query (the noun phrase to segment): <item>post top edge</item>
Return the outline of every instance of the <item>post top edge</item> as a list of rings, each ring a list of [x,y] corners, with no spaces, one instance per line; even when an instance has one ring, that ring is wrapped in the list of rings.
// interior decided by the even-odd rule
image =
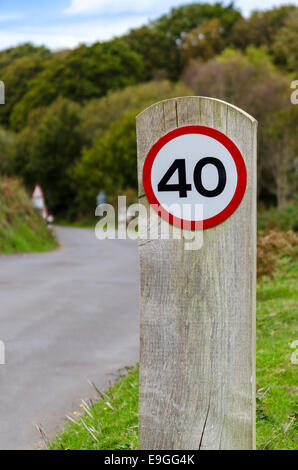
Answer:
[[[197,99],[198,101],[203,100],[207,100],[214,101],[218,103],[220,103],[241,113],[242,114],[254,124],[257,124],[258,122],[255,118],[248,113],[242,109],[232,104],[220,99],[206,96],[182,96],[180,97],[171,98],[163,100],[162,100],[153,104],[146,108],[137,115],[136,118],[137,120],[145,113],[149,110],[163,103],[187,99]]]

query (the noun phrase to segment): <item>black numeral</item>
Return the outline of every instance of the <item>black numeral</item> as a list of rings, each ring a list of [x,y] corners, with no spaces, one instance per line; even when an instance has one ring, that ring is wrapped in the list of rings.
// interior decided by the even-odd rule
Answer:
[[[200,194],[206,197],[215,197],[222,193],[226,185],[226,174],[225,167],[219,159],[211,157],[207,157],[200,160],[197,164],[194,171],[194,183],[197,190]],[[202,171],[205,165],[212,164],[217,168],[219,178],[217,187],[212,190],[208,190],[203,186],[202,181]]]
[[[162,192],[169,191],[179,191],[179,198],[183,198],[187,197],[187,191],[191,191],[191,184],[186,184],[186,174],[185,159],[176,159],[167,171],[161,180],[158,185],[158,191]],[[178,169],[178,184],[168,184],[168,181]]]

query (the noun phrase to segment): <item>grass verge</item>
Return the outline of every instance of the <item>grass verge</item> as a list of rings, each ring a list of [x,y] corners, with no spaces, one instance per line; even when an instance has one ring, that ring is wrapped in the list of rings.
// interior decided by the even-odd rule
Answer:
[[[261,282],[258,287],[257,318],[257,443],[257,449],[292,450],[298,449],[298,434],[297,419],[298,415],[297,390],[297,365],[292,362],[295,355],[293,342],[298,339],[297,323],[298,311],[298,260],[293,261],[283,258],[282,267],[274,279]]]
[[[74,411],[73,417],[68,420],[62,433],[56,436],[54,442],[49,444],[49,449],[54,450],[68,449],[75,450],[109,450],[116,449],[120,450],[137,449],[138,403],[138,366],[134,369],[127,369],[127,374],[118,381],[108,390],[103,394],[101,399],[94,404],[82,402],[80,411]]]
[[[298,448],[297,410],[297,366],[290,361],[295,350],[290,348],[292,344],[298,337],[298,333],[295,329],[298,313],[298,261],[288,258],[282,258],[277,275],[272,279],[263,279],[258,286],[257,309],[257,449],[293,450]],[[49,445],[49,449],[100,449],[104,450],[129,449],[137,449],[138,368],[136,368],[107,391],[105,396],[88,409],[83,405],[74,422],[67,422],[61,434],[57,435],[54,442]]]
[[[34,209],[30,200],[26,192],[18,180],[14,179],[2,178],[0,181],[0,254],[6,254],[18,252],[32,252],[47,251],[56,248],[58,244],[50,230],[47,228],[38,212]]]

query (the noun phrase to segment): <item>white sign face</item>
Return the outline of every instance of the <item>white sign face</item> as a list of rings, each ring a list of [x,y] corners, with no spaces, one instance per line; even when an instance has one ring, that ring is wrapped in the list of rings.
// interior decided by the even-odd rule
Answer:
[[[146,158],[143,170],[143,182],[146,195],[149,201],[162,217],[170,223],[183,228],[195,229],[200,228],[210,228],[224,221],[236,210],[242,199],[246,188],[247,177],[245,164],[242,155],[234,143],[222,133],[212,128],[201,126],[185,126],[171,131],[154,144]],[[197,208],[203,206],[203,224],[201,213]]]
[[[37,209],[41,210],[45,207],[44,198],[44,196],[41,187],[37,184],[32,195],[32,199],[34,207]]]
[[[35,187],[34,192],[33,190],[32,198],[35,199],[43,199],[44,197],[43,192],[40,186],[37,184]]]

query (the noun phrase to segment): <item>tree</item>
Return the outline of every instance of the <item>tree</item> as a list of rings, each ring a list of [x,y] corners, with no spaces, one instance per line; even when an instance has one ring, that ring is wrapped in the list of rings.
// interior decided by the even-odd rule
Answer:
[[[220,32],[223,38],[226,38],[230,32],[234,24],[241,16],[240,12],[234,8],[232,4],[224,6],[219,2],[213,5],[206,3],[195,3],[172,9],[169,14],[163,16],[152,22],[147,26],[133,30],[122,38],[130,47],[141,55],[144,61],[146,73],[146,79],[152,78],[158,74],[162,73],[164,78],[166,77],[172,80],[177,80],[182,72],[184,65],[180,52],[180,46],[185,35],[191,31],[202,26],[202,24],[214,19],[220,20],[221,28]]]
[[[267,46],[270,53],[275,53],[275,48],[274,44],[277,37],[281,35],[281,30],[288,22],[291,17],[296,14],[297,8],[293,5],[285,5],[282,6],[263,11],[257,10],[252,12],[249,18],[241,18],[234,24],[231,32],[228,38],[229,44],[231,46],[245,50],[249,44],[259,47],[262,46]],[[277,64],[279,59],[277,55]]]
[[[11,170],[11,161],[12,157],[16,144],[16,137],[14,133],[3,128],[0,128],[0,175],[6,175],[10,174]]]
[[[29,43],[24,44],[19,46],[6,49],[0,52],[0,74],[2,74],[4,69],[8,66],[11,65],[14,60],[26,57],[34,58],[38,58],[42,60],[46,60],[50,58],[51,54],[50,50],[44,47],[45,46],[40,46],[36,47]]]
[[[224,43],[221,33],[221,24],[219,19],[215,18],[208,21],[204,21],[202,25],[192,30],[184,36],[181,46],[181,52],[183,63],[188,63],[191,59],[200,57],[203,60],[207,60],[213,57],[223,49]]]
[[[103,136],[99,135],[94,141],[92,147],[83,151],[82,158],[76,165],[74,172],[74,176],[77,183],[78,193],[77,199],[80,205],[80,208],[92,212],[95,207],[96,196],[100,188],[105,190],[108,195],[113,198],[127,188],[137,188],[137,175],[136,164],[137,160],[136,149],[136,136],[135,113],[126,113],[120,121],[113,123],[107,133]]]
[[[233,7],[233,2],[226,6],[224,6],[220,1],[212,5],[208,3],[194,3],[176,8],[172,9],[170,13],[159,18],[153,24],[155,28],[168,34],[174,40],[179,43],[185,34],[206,22],[215,18],[219,20],[222,26],[222,34],[225,39],[228,36],[237,20],[241,19],[241,13]]]
[[[43,68],[44,58],[38,54],[30,55],[17,58],[4,68],[2,73],[1,78],[5,84],[5,90],[6,94],[5,99],[6,101],[5,106],[0,106],[0,121],[2,124],[7,126],[9,123],[9,118],[13,108],[19,102],[29,89],[30,80],[38,74]]]
[[[19,135],[14,161],[14,169],[16,173],[24,177],[25,184],[32,189],[37,182],[44,188],[46,198],[49,209],[57,214],[64,215],[77,212],[74,206],[75,192],[75,187],[72,176],[72,170],[76,161],[80,155],[83,142],[78,130],[79,120],[79,106],[66,99],[60,98],[46,109],[37,109],[31,115],[27,126]]]
[[[150,80],[158,76],[164,78],[177,78],[176,70],[180,65],[176,62],[180,60],[177,54],[177,47],[174,41],[166,34],[162,31],[160,31],[150,26],[143,26],[140,28],[132,29],[123,39],[130,48],[142,56],[144,63],[144,80]]]
[[[295,168],[296,161],[298,154],[298,142],[297,138],[298,130],[298,111],[295,106],[291,106],[287,109],[279,112],[274,115],[271,123],[266,130],[270,147],[270,158],[267,163],[273,174],[276,186],[276,191],[277,203],[279,207],[284,206],[288,201],[293,199],[294,192],[298,190],[297,177],[297,168]]]
[[[284,25],[275,36],[275,40],[272,47],[276,63],[281,65],[291,72],[297,71],[298,63],[298,33],[297,35],[298,27],[298,8],[290,14],[287,18]]]
[[[192,94],[191,90],[181,83],[174,84],[168,81],[164,80],[162,81],[154,81],[125,88],[126,89],[111,92],[103,98],[91,100],[84,106],[81,112],[81,121],[80,130],[89,145],[97,133],[104,134],[114,122],[119,121],[128,110],[136,114],[152,104],[163,99],[179,96],[183,96]]]
[[[92,98],[104,96],[109,91],[135,84],[143,79],[143,65],[142,60],[136,52],[131,51],[123,41],[116,39],[105,43],[96,43],[91,46],[82,45],[63,56],[56,56],[45,65],[44,70],[28,83],[29,90],[13,110],[10,121],[13,129],[20,130],[25,126],[29,111],[38,107],[50,105],[57,97],[62,96],[77,102],[81,102]]]

